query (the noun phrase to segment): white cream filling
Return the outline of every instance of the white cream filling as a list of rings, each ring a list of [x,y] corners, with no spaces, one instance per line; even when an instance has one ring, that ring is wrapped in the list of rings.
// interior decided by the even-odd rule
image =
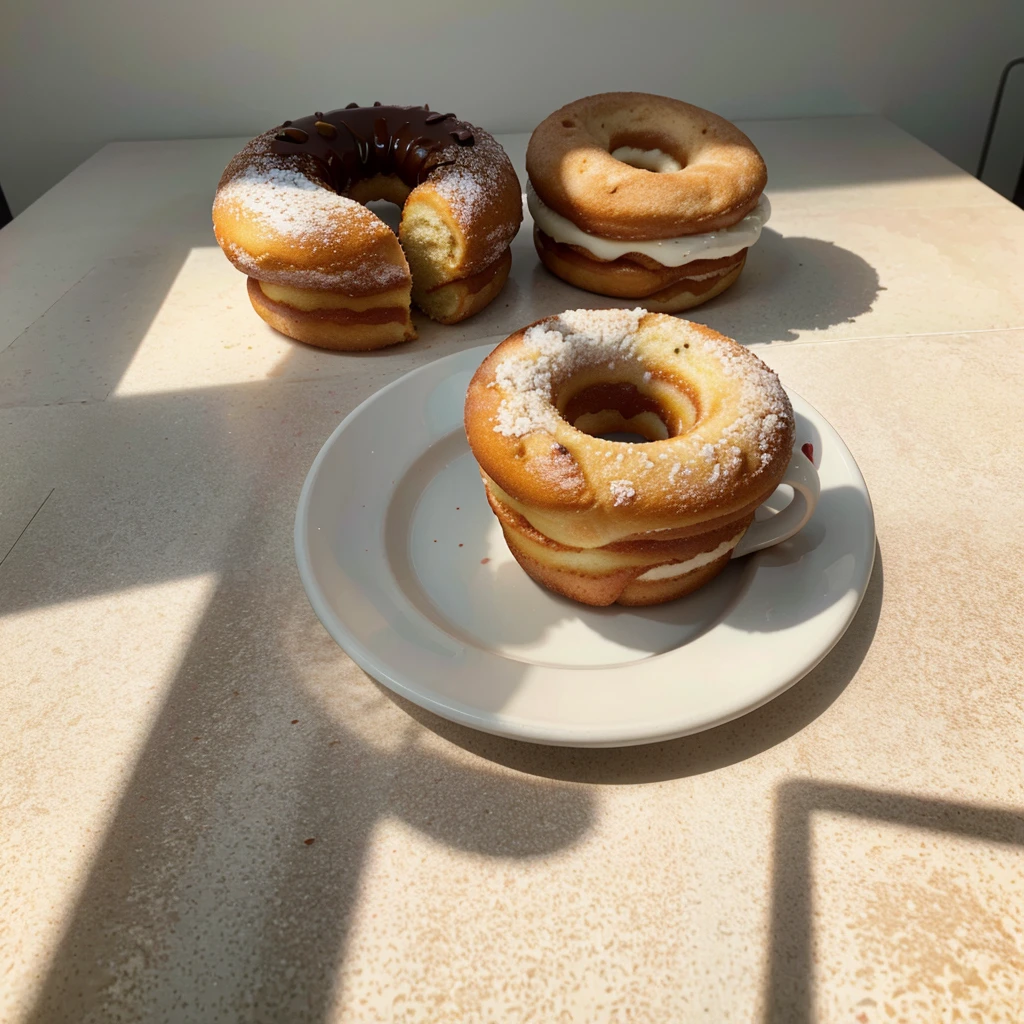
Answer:
[[[670,173],[682,170],[682,166],[675,158],[659,149],[646,150],[628,146],[621,146],[611,152],[612,157],[631,166],[659,173]]]
[[[582,247],[599,259],[612,261],[630,253],[639,253],[650,257],[666,267],[678,267],[697,260],[721,259],[734,254],[756,243],[764,225],[770,218],[771,208],[767,197],[762,194],[755,208],[735,225],[716,231],[673,238],[643,241],[606,239],[584,232],[572,222],[545,205],[528,181],[527,186],[527,204],[535,222],[542,232],[557,242]]]
[[[664,564],[651,569],[636,578],[638,582],[662,580],[678,577],[708,564],[720,558],[735,547],[743,536],[742,532],[733,538],[723,542],[717,547],[711,551],[701,553],[686,561],[679,563]]]

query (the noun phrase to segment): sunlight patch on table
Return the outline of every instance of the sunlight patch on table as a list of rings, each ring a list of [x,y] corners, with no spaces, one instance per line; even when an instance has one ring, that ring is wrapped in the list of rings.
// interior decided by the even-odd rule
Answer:
[[[317,350],[303,347],[270,329],[252,309],[246,291],[246,277],[232,266],[217,246],[192,247],[111,397],[120,397],[246,383],[279,376],[282,361],[289,356],[289,376],[317,377]]]
[[[982,1020],[1009,1024],[1022,1020],[1024,1002],[1024,849],[897,825],[822,814],[815,817],[812,832],[810,962],[815,966],[813,1019],[854,1021],[865,1024],[898,1020]]]
[[[0,760],[19,767],[0,781],[0,869],[7,895],[4,925],[0,930],[0,961],[11,966],[0,988],[0,1020],[14,1020],[27,1010],[76,902],[111,819],[117,813],[136,764],[217,584],[216,574],[205,574],[63,604],[46,606],[0,618],[0,685],[6,697],[5,720],[22,723],[18,729],[5,729],[0,740]]]

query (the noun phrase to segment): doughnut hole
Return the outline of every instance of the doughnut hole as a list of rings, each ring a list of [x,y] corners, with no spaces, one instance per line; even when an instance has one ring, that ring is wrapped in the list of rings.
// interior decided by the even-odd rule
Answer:
[[[625,131],[610,134],[607,143],[608,152],[616,159],[632,167],[658,173],[673,173],[684,169],[688,162],[687,155],[678,141],[658,132]]]
[[[410,188],[396,175],[376,175],[371,178],[356,181],[346,193],[348,197],[366,206],[392,229],[397,236],[404,206],[411,192]]]
[[[347,192],[348,197],[365,205],[372,202],[379,201],[387,202],[401,208],[405,203],[411,191],[396,175],[376,175],[371,178],[365,179],[355,182]]]
[[[668,154],[659,149],[649,150],[634,149],[629,147],[620,147],[610,153],[614,158],[632,167],[657,173],[672,173],[682,170],[682,165]]]
[[[659,441],[684,434],[692,430],[699,418],[700,410],[694,397],[684,388],[658,378],[636,381],[606,378],[592,371],[576,378],[571,388],[562,388],[554,401],[559,412],[574,428],[591,436],[634,435],[641,441]]]

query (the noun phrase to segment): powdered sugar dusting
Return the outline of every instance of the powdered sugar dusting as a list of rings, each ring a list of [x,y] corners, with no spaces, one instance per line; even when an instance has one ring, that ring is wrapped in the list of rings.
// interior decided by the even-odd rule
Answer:
[[[352,295],[372,294],[408,284],[408,269],[371,247],[361,261],[351,259],[352,249],[391,231],[385,224],[363,205],[334,192],[318,180],[315,167],[308,161],[303,163],[272,153],[272,132],[252,140],[227,167],[217,192],[213,209],[254,224],[315,258],[301,267],[284,263],[280,252],[253,253],[234,242],[219,241],[233,264],[245,273],[268,282],[302,288],[335,290]],[[338,252],[348,254],[339,263]]]
[[[769,465],[782,437],[792,428],[792,415],[790,403],[777,375],[752,353],[738,346],[726,346],[714,339],[703,337],[691,344],[704,354],[713,356],[718,362],[724,375],[738,380],[740,387],[737,416],[723,431],[718,439],[702,446],[701,455],[716,465],[708,484],[714,484],[736,472],[743,465],[742,448],[757,450],[761,469]]]
[[[480,129],[474,128],[475,145],[467,147],[454,146],[445,151],[444,158],[454,162],[438,168],[429,179],[434,191],[447,202],[456,218],[471,229],[477,221],[489,219],[498,208],[503,197],[509,189],[519,193],[518,179],[507,155],[492,136]],[[498,223],[487,232],[483,239],[481,263],[488,264],[499,258],[511,242],[518,230],[520,221],[509,223],[505,217],[498,217]]]
[[[252,222],[304,252],[303,266],[282,265],[280,255],[262,254],[220,239],[224,251],[240,270],[267,282],[303,288],[336,290],[352,295],[371,294],[409,284],[408,270],[394,256],[394,246],[360,245],[360,240],[386,238],[392,230],[362,204],[334,192],[322,178],[316,161],[308,157],[279,155],[272,150],[276,128],[253,139],[229,164],[218,187],[213,209],[232,212],[239,220]],[[481,269],[503,255],[520,225],[494,213],[509,192],[519,195],[519,184],[508,156],[492,136],[474,127],[474,145],[462,147],[454,141],[440,152],[437,164],[426,181],[449,206],[466,231],[486,230],[468,273]],[[364,255],[352,252],[357,246],[365,249]]]
[[[612,503],[616,506],[621,506],[630,502],[636,495],[636,490],[631,480],[618,479],[610,481],[609,486],[614,499]]]
[[[258,161],[246,168],[219,191],[219,203],[237,203],[243,206],[251,217],[277,232],[301,240],[318,240],[320,236],[328,236],[337,230],[334,217],[339,206],[346,203],[372,217],[366,209],[359,204],[341,199],[333,192],[292,168],[276,166],[266,161]],[[347,212],[361,221],[367,220],[354,209]]]
[[[492,383],[500,394],[491,429],[510,439],[546,432],[564,441],[580,460],[586,485],[602,490],[609,505],[619,506],[670,491],[677,506],[729,493],[738,480],[749,481],[775,469],[778,458],[788,459],[793,426],[792,409],[776,374],[749,350],[685,321],[676,321],[689,339],[683,356],[674,326],[667,341],[663,325],[652,322],[640,333],[644,310],[572,310],[544,320],[524,331],[494,366]],[[636,445],[598,439],[583,452],[576,450],[555,403],[562,386],[579,373],[597,370],[600,376],[613,364],[625,365],[626,377],[641,378],[646,385],[653,366],[645,365],[648,340],[663,359],[677,356],[683,381],[691,374],[698,420],[676,438]],[[723,393],[721,375],[729,380]]]
[[[604,364],[612,353],[634,355],[634,337],[644,310],[582,310],[568,311],[532,326],[524,334],[525,349],[504,358],[495,369],[495,382],[505,393],[498,410],[494,430],[506,436],[521,437],[539,430],[554,431],[560,418],[552,403],[554,388],[584,365]]]
[[[506,436],[521,437],[540,430],[555,431],[560,417],[552,401],[557,386],[585,366],[614,366],[617,359],[639,360],[635,338],[644,310],[570,310],[530,327],[523,336],[524,345],[497,365],[494,383],[503,391],[493,430]],[[736,474],[744,464],[743,451],[757,450],[762,467],[769,465],[781,435],[791,428],[790,404],[777,376],[750,352],[734,344],[696,333],[689,344],[701,354],[713,357],[726,377],[734,378],[739,385],[738,414],[714,440],[695,437],[700,455],[710,468],[709,486]],[[642,469],[652,469],[649,458],[644,454],[639,462]]]

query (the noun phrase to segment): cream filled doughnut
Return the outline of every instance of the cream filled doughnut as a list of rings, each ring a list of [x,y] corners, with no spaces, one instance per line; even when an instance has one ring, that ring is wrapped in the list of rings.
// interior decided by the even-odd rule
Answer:
[[[671,317],[639,310],[571,310],[514,333],[493,351],[474,375],[466,397],[465,431],[481,470],[488,499],[514,556],[534,580],[584,604],[649,604],[677,598],[708,581],[724,567],[752,520],[757,507],[773,492],[785,473],[795,438],[792,408],[776,376],[749,350],[707,328]],[[631,444],[595,436],[624,430],[648,437],[648,443]]]
[[[613,297],[642,298],[649,309],[668,312],[690,308],[722,292],[739,277],[749,246],[756,242],[771,210],[762,194],[767,178],[764,162],[750,140],[731,123],[707,111],[670,98],[638,93],[607,93],[576,101],[551,114],[533,133],[527,150],[528,202],[534,222],[534,241],[541,260],[555,275],[579,287]]]
[[[220,181],[212,210],[216,238],[233,265],[249,276],[249,295],[255,309],[270,325],[296,339],[327,348],[368,349],[415,338],[410,302],[441,323],[456,323],[485,307],[501,290],[511,266],[510,244],[522,219],[520,185],[508,157],[490,134],[451,115],[433,112],[426,107],[350,106],[286,123],[253,139],[229,164]],[[403,207],[399,236],[363,204],[382,198]]]

